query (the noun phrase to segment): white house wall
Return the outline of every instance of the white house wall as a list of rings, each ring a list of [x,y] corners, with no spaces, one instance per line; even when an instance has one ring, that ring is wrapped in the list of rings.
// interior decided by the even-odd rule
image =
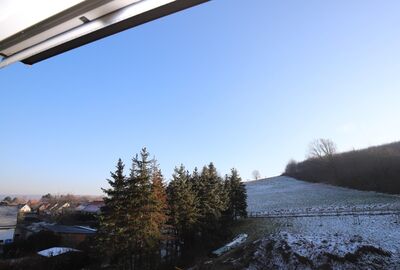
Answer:
[[[14,235],[15,229],[0,229],[0,245],[2,245],[9,242],[10,241],[12,242],[14,238]]]

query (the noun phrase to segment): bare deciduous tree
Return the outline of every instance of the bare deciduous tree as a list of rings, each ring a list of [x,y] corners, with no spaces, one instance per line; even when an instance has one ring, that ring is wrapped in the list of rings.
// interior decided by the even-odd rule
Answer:
[[[326,157],[331,157],[337,152],[337,148],[335,143],[332,140],[328,139],[321,139],[323,138],[315,140],[309,144],[308,158],[318,158],[320,159]]]
[[[258,170],[254,170],[252,173],[253,178],[256,180],[260,179],[261,177],[261,175],[259,171]]]

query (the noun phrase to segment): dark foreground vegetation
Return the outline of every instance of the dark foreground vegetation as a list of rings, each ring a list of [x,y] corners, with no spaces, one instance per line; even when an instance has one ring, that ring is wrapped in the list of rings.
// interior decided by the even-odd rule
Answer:
[[[61,238],[53,233],[45,231],[42,231],[37,234],[32,235],[24,240],[17,240],[11,244],[4,246],[3,254],[0,260],[0,270],[20,270],[24,269],[37,270],[47,269],[68,270],[77,270],[83,268],[91,263],[88,255],[90,252],[89,247],[90,241],[85,242],[78,246],[80,252],[72,252],[48,258],[38,255],[37,252],[49,248],[61,246]]]
[[[9,260],[0,261],[0,269],[3,270],[42,270],[46,269],[63,270],[76,270],[85,269],[85,266],[89,264],[89,257],[85,253],[81,252],[71,252],[61,255],[47,258],[39,255],[32,255],[28,257],[24,257],[19,259]]]
[[[311,156],[304,161],[297,163],[291,160],[287,166],[284,174],[302,180],[313,182],[320,182],[362,190],[374,191],[395,194],[400,194],[400,142],[393,143],[364,149],[341,153],[336,153],[332,143],[327,140],[319,140],[317,144],[314,144],[310,150]]]

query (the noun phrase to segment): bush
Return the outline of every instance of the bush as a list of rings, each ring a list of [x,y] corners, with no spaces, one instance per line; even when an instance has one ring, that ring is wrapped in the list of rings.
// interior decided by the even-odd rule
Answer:
[[[55,269],[60,270],[75,270],[81,269],[89,265],[89,260],[85,253],[79,252],[71,252],[64,254],[48,258],[37,255],[23,258],[19,260],[8,261],[0,262],[0,270],[23,270],[27,269],[32,270]]]
[[[400,142],[354,151],[347,152],[333,155],[330,159],[325,159],[311,158],[297,164],[292,162],[287,165],[285,175],[312,182],[321,182],[362,190],[368,190],[396,194],[400,194]]]

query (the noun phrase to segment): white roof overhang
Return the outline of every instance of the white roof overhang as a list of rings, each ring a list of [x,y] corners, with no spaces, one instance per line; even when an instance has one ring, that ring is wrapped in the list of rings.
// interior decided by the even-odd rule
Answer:
[[[105,37],[139,25],[210,0],[65,0],[61,1],[49,0],[1,0],[0,7],[3,13],[0,17],[0,54],[4,57],[0,63],[0,68],[18,61],[28,64],[33,64],[53,56]]]

